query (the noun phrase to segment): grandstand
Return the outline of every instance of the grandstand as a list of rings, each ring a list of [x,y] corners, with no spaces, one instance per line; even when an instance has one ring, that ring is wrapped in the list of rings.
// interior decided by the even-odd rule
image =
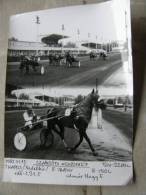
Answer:
[[[6,98],[5,103],[6,111],[9,107],[10,108],[23,107],[21,108],[26,107],[30,105],[31,105],[35,107],[41,106],[40,105],[40,101],[27,100],[23,99],[8,98]]]
[[[55,34],[51,34],[51,35],[46,36],[41,39],[42,42],[34,42],[22,41],[11,39],[9,39],[8,44],[8,61],[11,61],[11,57],[18,57],[22,55],[26,55],[29,56],[33,55],[42,56],[46,56],[50,54],[51,53],[65,53],[69,51],[73,53],[74,54],[86,55],[89,51],[89,49],[88,48],[81,45],[77,47],[66,47],[64,46],[60,43],[58,42],[62,39],[67,38],[69,37]]]
[[[23,89],[23,88],[10,84],[6,84],[5,99],[5,106],[6,110],[8,110],[16,108],[23,108],[28,106],[31,105],[34,107],[38,107],[46,105],[47,105],[49,104],[45,104],[48,102],[44,102],[35,98],[32,98],[28,95],[24,93],[21,93],[18,95],[14,93],[11,92],[18,91],[22,91]]]
[[[38,100],[44,101],[49,103],[53,103],[57,105],[68,106],[72,106],[75,102],[75,98],[72,96],[67,95],[69,96],[66,95],[65,97],[65,95],[61,97],[53,97],[45,95],[41,95],[39,96],[35,96],[35,99],[40,99]]]
[[[25,109],[25,108],[31,106],[37,108],[41,107],[54,106],[59,106],[57,105],[64,106],[71,106],[73,105],[75,101],[75,97],[70,95],[65,95],[56,97],[52,97],[48,95],[45,95],[41,93],[38,95],[39,94],[35,92],[33,93],[30,91],[26,89],[19,88],[13,85],[7,84],[6,88],[6,92],[5,105],[6,110]]]
[[[25,99],[21,99],[18,97],[6,97],[5,102],[5,106],[6,110],[22,109],[26,109],[25,108],[30,106],[31,105],[33,107],[40,108],[38,107],[51,106],[57,106],[58,104],[56,102],[50,101],[49,102],[44,100],[40,100],[34,97],[34,98]]]
[[[58,40],[64,39],[69,37],[67,36],[65,36],[56,34],[52,34],[47,36],[46,36],[41,39],[42,42],[51,47],[62,47],[62,44],[58,42],[60,41]]]

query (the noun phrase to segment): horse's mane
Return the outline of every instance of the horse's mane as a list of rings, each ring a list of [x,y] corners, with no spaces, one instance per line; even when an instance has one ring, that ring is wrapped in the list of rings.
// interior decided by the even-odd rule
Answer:
[[[86,120],[89,124],[90,119],[91,121],[92,109],[93,107],[91,103],[91,93],[87,95],[85,99],[78,104],[74,109],[76,112],[77,116],[81,116],[86,119]]]
[[[91,99],[91,93],[87,95],[77,106],[81,106],[86,104],[88,101],[90,97]]]

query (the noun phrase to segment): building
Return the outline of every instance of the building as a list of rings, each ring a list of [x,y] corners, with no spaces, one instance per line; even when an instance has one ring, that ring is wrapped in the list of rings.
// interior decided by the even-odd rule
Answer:
[[[103,50],[109,53],[112,51],[113,47],[112,43],[100,43],[90,42],[86,42],[81,45],[85,47],[86,47],[92,50],[100,50],[98,51]]]
[[[35,96],[35,100],[36,99],[40,100],[46,104],[46,103],[54,105],[69,106],[70,106],[74,105],[75,101],[75,100],[74,96],[68,95],[68,96],[66,95],[65,97],[65,95],[61,97],[54,97],[43,95],[39,95],[41,96]]]
[[[32,56],[33,55],[46,56],[50,54],[50,53],[54,53],[59,54],[68,52],[68,51],[74,54],[78,54],[85,55],[89,52],[89,49],[83,46],[75,47],[66,47],[64,46],[60,43],[58,42],[62,39],[67,38],[67,36],[64,36],[55,34],[51,34],[51,35],[46,36],[41,39],[42,42],[35,42],[21,41],[14,39],[9,39],[8,44],[8,61],[9,61],[11,57],[18,57],[22,55]]]
[[[6,98],[5,101],[5,106],[6,110],[11,109],[9,108],[13,108],[13,109],[18,107],[23,108],[25,108],[31,105],[31,106],[35,107],[39,107],[41,104],[41,102],[36,100],[35,101],[33,100],[17,99],[18,98]]]

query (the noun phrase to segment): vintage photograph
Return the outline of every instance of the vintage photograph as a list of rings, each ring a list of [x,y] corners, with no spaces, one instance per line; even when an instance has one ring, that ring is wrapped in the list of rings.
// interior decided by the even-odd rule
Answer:
[[[5,158],[39,159],[52,160],[89,161],[120,161],[127,162],[132,161],[133,115],[133,77],[132,66],[130,13],[129,8],[126,0],[119,2],[113,0],[109,2],[94,4],[66,7],[15,15],[10,18],[7,64],[5,107]]]
[[[113,160],[128,161],[132,159],[132,96],[127,96],[126,94],[112,95],[114,94],[106,95],[102,89],[90,88],[55,88],[45,87],[43,88],[36,88],[14,89],[7,92],[6,106],[5,141],[5,153],[6,157],[42,159],[65,160],[83,160],[87,161],[102,160]]]

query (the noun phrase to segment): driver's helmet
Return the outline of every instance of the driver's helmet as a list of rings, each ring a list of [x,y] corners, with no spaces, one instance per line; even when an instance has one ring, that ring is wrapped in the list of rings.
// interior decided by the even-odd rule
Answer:
[[[33,110],[32,105],[28,105],[27,108],[27,110],[28,114],[32,114],[33,112]]]

